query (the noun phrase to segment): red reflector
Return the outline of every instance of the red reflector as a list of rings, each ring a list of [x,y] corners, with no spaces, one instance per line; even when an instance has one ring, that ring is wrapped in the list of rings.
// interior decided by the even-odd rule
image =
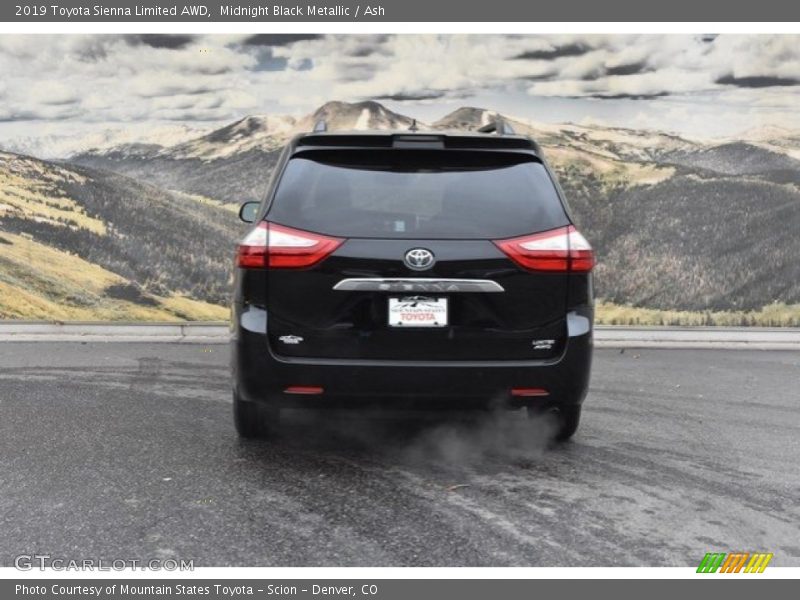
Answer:
[[[549,392],[545,389],[541,388],[511,388],[511,396],[524,397],[534,397],[549,396]]]
[[[323,387],[319,386],[288,386],[284,391],[284,393],[291,394],[318,395],[323,393]]]

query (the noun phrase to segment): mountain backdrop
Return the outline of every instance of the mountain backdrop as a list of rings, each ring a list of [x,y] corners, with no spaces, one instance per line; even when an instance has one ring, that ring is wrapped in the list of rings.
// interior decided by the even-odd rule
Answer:
[[[225,319],[234,244],[245,228],[235,218],[239,203],[260,198],[283,144],[295,133],[310,130],[316,120],[324,117],[330,129],[407,129],[414,120],[373,101],[356,103],[329,102],[307,116],[251,115],[217,129],[164,131],[145,140],[116,134],[72,143],[77,150],[57,160],[43,160],[24,154],[45,147],[63,147],[63,140],[0,141],[0,250],[0,317],[32,319]],[[570,124],[553,125],[502,114],[517,132],[534,135],[557,173],[579,226],[597,250],[596,289],[601,322],[800,324],[800,132],[773,128],[748,132],[732,140],[695,140],[657,131]],[[435,130],[474,129],[499,116],[488,109],[464,107],[419,128]]]

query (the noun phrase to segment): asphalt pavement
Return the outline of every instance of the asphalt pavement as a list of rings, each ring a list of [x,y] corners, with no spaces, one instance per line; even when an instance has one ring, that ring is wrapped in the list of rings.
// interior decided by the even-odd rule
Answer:
[[[0,343],[0,565],[11,566],[16,555],[38,552],[71,559],[191,558],[200,566],[696,566],[707,551],[773,551],[773,565],[800,566],[800,351],[668,349],[598,349],[582,425],[572,443],[549,445],[547,422],[531,427],[520,412],[491,416],[449,415],[445,418],[295,412],[287,415],[282,437],[266,442],[240,442],[231,421],[227,346],[159,343]]]

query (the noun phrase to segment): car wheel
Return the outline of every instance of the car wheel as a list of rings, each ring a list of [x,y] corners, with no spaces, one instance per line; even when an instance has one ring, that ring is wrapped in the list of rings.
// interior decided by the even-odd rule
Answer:
[[[278,409],[272,409],[255,402],[248,402],[241,399],[238,393],[234,389],[233,396],[233,413],[235,428],[240,437],[248,439],[263,439],[276,434],[280,414]]]
[[[563,442],[568,440],[574,435],[578,428],[580,422],[581,410],[581,406],[546,407],[528,407],[528,416],[532,419],[553,418],[556,424],[556,431],[554,439],[559,442]]]

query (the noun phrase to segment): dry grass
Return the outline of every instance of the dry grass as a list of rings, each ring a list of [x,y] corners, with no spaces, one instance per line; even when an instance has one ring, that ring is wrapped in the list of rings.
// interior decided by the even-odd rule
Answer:
[[[679,326],[752,326],[775,327],[800,327],[800,304],[790,305],[782,303],[773,303],[755,311],[692,311],[648,309],[599,301],[596,306],[596,323],[604,325]]]
[[[228,308],[179,296],[164,297],[150,296],[153,306],[109,297],[104,293],[108,286],[128,283],[125,279],[78,257],[52,248],[20,235],[1,233],[0,238],[0,319],[50,320],[121,321],[225,320],[228,316]]]
[[[230,315],[229,308],[193,299],[188,297],[178,295],[161,299],[161,305],[171,313],[177,315],[184,315],[184,320],[203,321],[224,321],[228,319]]]
[[[47,170],[34,160],[20,157],[11,159],[6,155],[0,154],[0,213],[12,213],[27,219],[45,221],[54,225],[86,229],[101,235],[106,234],[106,226],[101,220],[88,216],[79,204],[64,194],[60,185],[68,181],[83,181],[82,177],[64,169],[54,168]]]
[[[197,194],[192,194],[175,190],[170,190],[170,192],[174,194],[196,202],[202,205],[210,206],[222,209],[238,215],[240,205],[231,203],[224,203],[218,200]]]
[[[592,174],[599,177],[604,187],[611,187],[622,185],[630,187],[644,185],[654,185],[670,178],[675,174],[675,169],[671,167],[664,167],[651,163],[644,163],[622,160],[590,152],[581,152],[571,148],[555,148],[547,150],[547,157],[556,168],[565,169],[572,168],[583,174]]]

